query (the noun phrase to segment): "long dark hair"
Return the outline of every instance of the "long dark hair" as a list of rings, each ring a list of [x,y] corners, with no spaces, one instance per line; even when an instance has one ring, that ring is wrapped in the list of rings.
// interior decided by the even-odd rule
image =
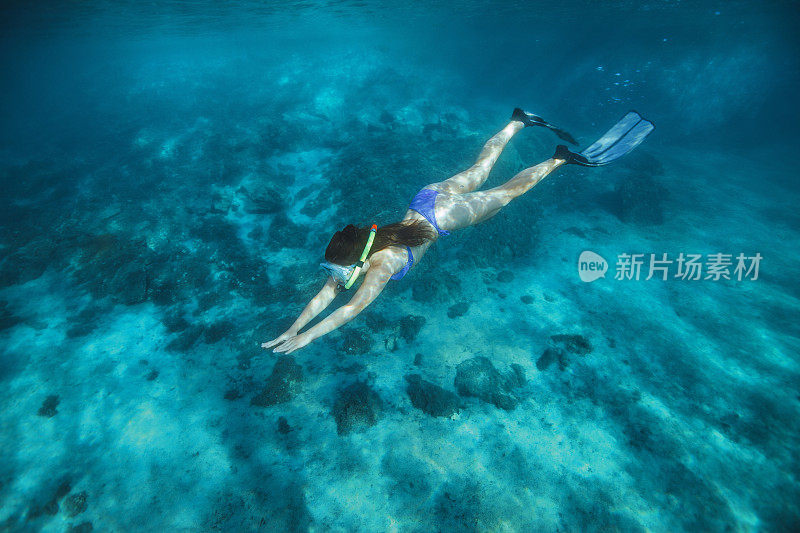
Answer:
[[[418,220],[410,223],[402,222],[394,223],[378,228],[370,251],[369,256],[376,252],[393,245],[406,245],[411,247],[421,245],[435,236],[429,223],[425,220]],[[369,227],[358,227],[351,224],[334,234],[325,252],[325,260],[333,263],[343,265],[349,265],[358,261],[366,245],[369,234]]]

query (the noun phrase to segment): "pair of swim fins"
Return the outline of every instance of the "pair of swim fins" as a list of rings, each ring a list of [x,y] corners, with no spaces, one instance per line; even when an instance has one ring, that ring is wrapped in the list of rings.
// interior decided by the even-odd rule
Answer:
[[[599,139],[582,151],[578,153],[570,151],[565,145],[558,145],[553,158],[565,160],[569,163],[592,167],[605,165],[625,155],[641,143],[654,128],[653,123],[645,119],[635,111],[630,111]],[[557,136],[573,144],[578,144],[570,134],[548,123],[540,117],[516,108],[512,116],[512,120],[519,120],[527,125],[534,125],[543,126],[555,132]]]

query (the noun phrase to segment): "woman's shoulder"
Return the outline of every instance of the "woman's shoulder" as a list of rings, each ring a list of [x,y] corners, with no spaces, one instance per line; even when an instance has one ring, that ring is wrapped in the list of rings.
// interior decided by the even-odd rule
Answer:
[[[388,267],[393,270],[401,267],[408,261],[408,255],[407,246],[398,244],[389,246],[376,252],[369,258],[372,265],[383,265]]]
[[[378,263],[405,257],[407,247],[404,245],[392,245],[373,253],[370,257],[370,261],[376,264]]]
[[[393,245],[378,251],[372,254],[367,261],[367,267],[365,272],[382,273],[387,276],[391,275],[395,272],[401,269],[406,260],[406,252],[404,247]]]

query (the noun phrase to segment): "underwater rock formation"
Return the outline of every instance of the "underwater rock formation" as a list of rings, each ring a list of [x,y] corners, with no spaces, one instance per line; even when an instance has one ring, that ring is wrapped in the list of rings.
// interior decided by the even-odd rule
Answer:
[[[279,433],[285,435],[292,431],[293,429],[288,423],[287,419],[282,416],[278,418],[278,424],[277,429]]]
[[[22,249],[10,254],[0,261],[0,288],[18,284],[22,284],[40,277],[51,263],[53,249],[45,243],[39,241],[35,241]]]
[[[402,318],[399,325],[400,329],[399,333],[401,337],[410,343],[416,338],[426,321],[425,317],[421,316],[409,315]]]
[[[283,355],[276,362],[264,388],[258,395],[252,398],[251,405],[266,407],[289,401],[295,395],[299,392],[303,379],[302,367],[296,363],[293,356],[289,355]]]
[[[245,212],[252,214],[273,214],[282,210],[286,203],[281,190],[275,184],[263,183],[259,185],[259,192],[255,193],[250,191],[244,187],[240,187],[236,193],[242,193],[246,199],[245,204]]]
[[[584,336],[576,334],[557,334],[550,337],[552,343],[556,346],[560,346],[568,352],[582,356],[586,355],[592,351],[592,346],[589,340]]]
[[[346,353],[352,355],[360,355],[370,351],[372,344],[372,338],[369,333],[362,329],[348,329],[343,332],[343,337],[342,350]]]
[[[366,326],[372,331],[376,331],[384,329],[390,326],[390,321],[382,314],[378,312],[373,312],[367,311],[360,314],[364,316]]]
[[[59,510],[59,501],[69,493],[72,487],[70,481],[67,479],[62,480],[50,499],[43,503],[32,503],[28,510],[27,517],[29,522],[43,515],[56,515]]]
[[[0,300],[0,331],[7,330],[23,321],[21,319],[12,313],[10,309],[8,309],[8,302],[4,300]]]
[[[168,332],[173,333],[184,331],[190,325],[188,321],[182,316],[178,314],[166,314],[162,320],[162,323],[165,327]]]
[[[242,397],[242,394],[240,390],[236,388],[231,388],[227,390],[226,391],[223,396],[225,400],[232,401],[236,400],[241,397]]]
[[[465,315],[469,308],[470,303],[465,301],[466,302],[460,302],[453,305],[448,308],[447,315],[450,318],[455,318]]]
[[[89,304],[85,308],[75,315],[69,318],[70,326],[66,333],[68,338],[74,338],[88,335],[98,327],[98,323],[108,314],[109,308],[102,305]]]
[[[48,395],[37,412],[37,415],[50,418],[54,416],[58,413],[57,408],[60,401],[58,395]]]
[[[497,276],[497,281],[501,283],[508,283],[513,281],[514,277],[514,275],[512,271],[506,270],[502,270],[504,271],[499,272]]]
[[[87,508],[87,495],[86,491],[82,491],[82,492],[70,495],[65,501],[64,506],[64,510],[69,517],[74,517],[84,512]]]
[[[222,320],[209,325],[204,331],[204,341],[209,344],[215,344],[227,336],[231,335],[235,328],[234,322],[227,320]]]
[[[544,351],[536,360],[536,366],[538,370],[543,371],[550,367],[554,362],[558,362],[559,369],[563,371],[569,364],[571,355],[585,356],[592,351],[592,346],[590,341],[584,336],[577,334],[557,334],[551,336],[548,345]]]
[[[191,325],[183,331],[174,339],[167,344],[167,349],[171,351],[180,352],[186,352],[192,347],[203,333],[203,327],[196,325]]]
[[[332,412],[337,425],[337,433],[342,436],[352,432],[363,432],[369,427],[375,425],[382,411],[383,404],[379,395],[364,382],[358,381],[339,391]]]
[[[406,390],[413,406],[434,417],[449,417],[458,412],[461,404],[459,397],[454,393],[421,378],[420,374],[411,374],[404,377],[408,384]]]
[[[468,397],[473,396],[505,410],[513,410],[519,401],[512,393],[514,389],[525,384],[524,371],[520,365],[512,364],[510,373],[503,375],[497,370],[488,358],[482,356],[478,356],[464,361],[457,366],[454,384],[459,395]]]
[[[390,333],[384,340],[384,346],[387,351],[392,352],[397,351],[400,347],[398,336],[394,333]]]
[[[547,369],[552,363],[557,361],[561,370],[564,370],[568,364],[568,359],[566,351],[564,349],[555,347],[548,347],[536,361],[536,366],[538,370],[543,371]]]
[[[305,237],[306,233],[303,228],[288,218],[283,212],[276,214],[270,226],[268,232],[268,241],[272,250],[280,250],[284,248],[301,248],[305,246]]]

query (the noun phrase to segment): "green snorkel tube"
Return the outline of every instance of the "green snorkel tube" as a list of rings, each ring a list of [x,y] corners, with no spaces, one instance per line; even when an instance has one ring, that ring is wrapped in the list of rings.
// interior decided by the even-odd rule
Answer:
[[[359,261],[355,263],[355,267],[351,275],[345,284],[343,289],[349,289],[356,280],[372,246],[377,229],[377,224],[372,224],[366,245],[360,257]]]

